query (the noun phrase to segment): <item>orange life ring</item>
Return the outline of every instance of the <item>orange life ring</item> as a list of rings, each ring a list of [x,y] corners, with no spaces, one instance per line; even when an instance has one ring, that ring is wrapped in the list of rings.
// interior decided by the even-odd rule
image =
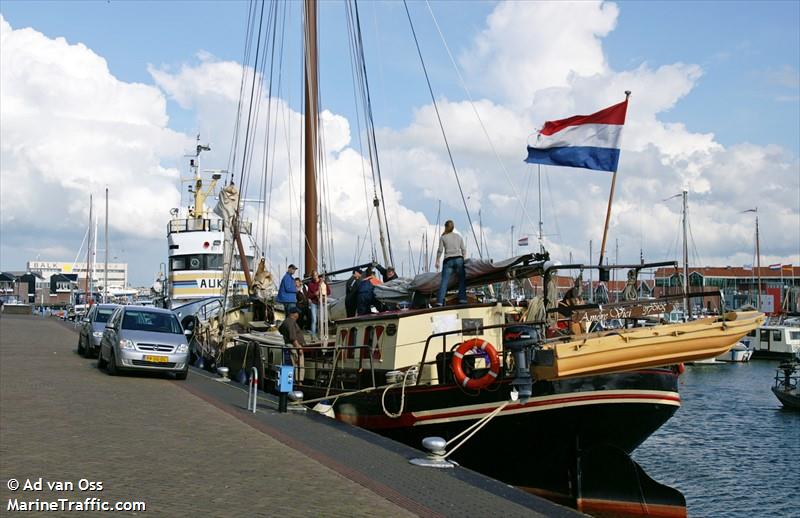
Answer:
[[[498,354],[492,344],[480,338],[474,338],[461,343],[454,353],[451,366],[457,383],[467,388],[474,389],[479,389],[484,388],[492,384],[498,376],[500,371],[500,363]],[[466,375],[462,366],[462,361],[465,354],[474,348],[478,348],[488,354],[490,362],[490,370],[486,374],[479,378],[471,378]]]

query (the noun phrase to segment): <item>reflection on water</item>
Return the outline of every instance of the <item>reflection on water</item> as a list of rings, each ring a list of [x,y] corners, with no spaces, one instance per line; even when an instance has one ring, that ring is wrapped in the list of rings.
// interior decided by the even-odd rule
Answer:
[[[682,407],[667,423],[636,450],[633,456],[653,479],[681,490],[687,499],[689,516],[707,517],[800,516],[800,412],[784,410],[771,389],[778,362],[754,360],[750,363],[688,366],[680,381]]]

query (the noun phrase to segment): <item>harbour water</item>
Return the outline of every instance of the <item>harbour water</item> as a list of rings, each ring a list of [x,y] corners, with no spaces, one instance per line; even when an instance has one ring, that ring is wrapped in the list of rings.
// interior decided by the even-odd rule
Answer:
[[[682,408],[632,455],[653,479],[681,490],[686,497],[689,517],[779,517],[800,516],[800,412],[784,410],[771,391],[778,362],[753,360],[749,363],[688,366],[680,381]]]

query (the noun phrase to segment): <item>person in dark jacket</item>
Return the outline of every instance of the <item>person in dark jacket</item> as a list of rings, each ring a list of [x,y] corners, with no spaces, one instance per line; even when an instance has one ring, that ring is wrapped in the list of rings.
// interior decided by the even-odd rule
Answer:
[[[394,267],[390,266],[386,268],[384,268],[380,265],[376,263],[372,263],[375,267],[381,274],[383,278],[383,282],[387,282],[398,278]]]
[[[374,275],[372,268],[368,268],[365,273],[365,276],[358,283],[356,299],[356,315],[361,315],[370,314],[373,305],[377,305],[377,301],[374,294],[374,286],[381,283]]]
[[[351,278],[347,280],[346,287],[346,291],[345,304],[347,316],[348,318],[356,315],[357,301],[357,290],[361,277],[362,273],[360,269],[354,269]]]
[[[294,274],[297,269],[295,265],[291,264],[288,267],[286,272],[281,281],[275,301],[284,305],[284,309],[287,314],[291,308],[296,306],[297,299],[296,294],[297,292],[294,278]]]

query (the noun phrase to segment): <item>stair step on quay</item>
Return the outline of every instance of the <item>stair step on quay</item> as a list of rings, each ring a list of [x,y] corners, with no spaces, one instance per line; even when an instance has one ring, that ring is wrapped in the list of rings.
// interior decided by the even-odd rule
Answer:
[[[77,336],[72,325],[47,317],[1,315],[0,328],[0,503],[5,511],[11,499],[18,505],[37,500],[62,505],[100,505],[86,502],[94,498],[109,504],[145,502],[146,510],[127,514],[165,516],[190,513],[197,516],[527,516],[573,517],[581,514],[460,467],[442,470],[413,466],[407,461],[423,453],[367,431],[312,413],[278,413],[275,399],[260,392],[258,413],[246,411],[247,387],[233,383],[221,383],[205,371],[192,369],[184,382],[167,376],[133,373],[112,377],[97,368],[97,361],[80,357],[76,352]],[[48,487],[48,482],[72,482],[74,487]],[[26,481],[33,487],[41,477],[43,488],[23,490]],[[12,492],[12,478],[21,486]]]

